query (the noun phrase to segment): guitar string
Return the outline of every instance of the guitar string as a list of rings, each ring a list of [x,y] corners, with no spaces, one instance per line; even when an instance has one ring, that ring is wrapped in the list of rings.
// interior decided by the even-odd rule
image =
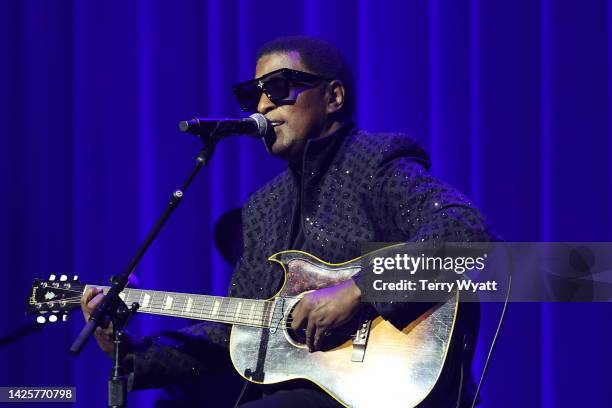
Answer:
[[[218,313],[212,314],[215,310],[215,305],[210,303],[210,299],[204,299],[196,300],[191,308],[194,312],[180,311],[185,308],[187,304],[186,299],[183,299],[183,306],[167,308],[164,300],[151,302],[146,306],[140,306],[152,311],[175,316],[188,317],[204,317],[204,315],[219,316],[220,319],[227,320],[236,320],[243,324],[245,320],[256,322],[270,319],[272,308],[265,310],[268,305],[274,305],[273,301],[250,300],[257,302],[268,302],[265,304],[254,304],[253,311],[249,311],[244,313],[233,313],[226,308],[227,305],[220,304]],[[51,300],[44,302],[37,302],[40,304],[61,303],[72,304],[80,304],[80,298],[74,297],[68,298]],[[273,321],[279,319],[275,310],[272,314]],[[129,295],[124,299],[129,302]],[[245,309],[249,309],[248,305]]]
[[[222,317],[227,320],[232,316],[237,319],[252,319],[259,320],[270,317],[270,313],[265,311],[266,306],[271,305],[274,309],[276,302],[272,301],[253,299],[245,299],[239,301],[246,302],[256,302],[252,313],[248,312],[238,314],[226,311],[230,309],[221,310]],[[230,303],[238,298],[218,297],[207,295],[193,295],[199,297],[206,296],[207,298],[196,299],[191,309],[201,310],[200,314],[206,313],[210,314],[214,311],[215,305],[208,305],[212,299],[218,300],[219,298],[221,303],[218,307],[224,308],[224,299],[231,299]],[[147,308],[161,310],[159,311],[168,310],[165,306],[165,299],[156,300],[157,296],[153,295],[153,301],[146,306]],[[75,297],[73,298],[57,299],[44,302],[38,302],[43,304],[48,303],[79,303],[81,302],[70,302],[74,299],[81,299]],[[134,292],[135,297],[148,292],[156,292],[154,291]],[[132,295],[131,291],[126,293],[125,299],[129,302],[128,298]],[[183,308],[186,307],[187,301],[183,297]],[[179,298],[187,295],[184,294],[178,294]],[[81,293],[80,291],[65,289],[66,290]],[[289,323],[294,319],[292,318],[287,319]],[[191,313],[189,312],[176,312],[179,313]],[[164,292],[166,297],[168,292]]]
[[[149,308],[154,306],[163,310],[168,310],[160,305],[165,305],[165,300],[156,301],[155,293],[164,293],[164,297],[168,296],[175,293],[175,297],[179,298],[190,295],[177,292],[159,292],[157,291],[126,288],[128,289],[121,293],[126,293],[126,300],[131,294],[133,290],[134,295],[153,293],[153,301],[149,304],[152,306],[145,306]],[[250,301],[261,302],[267,305],[268,304],[275,306],[275,300],[271,301],[258,299],[248,299],[238,300],[238,298],[224,297],[209,295],[191,295],[195,297],[200,297],[200,301],[205,303],[206,302],[213,299],[217,300],[221,299],[220,302],[224,302],[224,299],[230,299],[230,301],[241,301],[248,302]],[[264,305],[257,305],[256,310],[263,313],[256,318],[266,318],[264,310],[263,312]],[[79,291],[74,289],[71,289],[52,287],[53,288],[81,294],[83,290]],[[214,308],[214,303],[211,308],[201,308],[202,312],[207,311],[213,312]],[[109,289],[109,287],[101,287],[103,292]],[[293,316],[292,316],[286,321],[293,322]],[[232,313],[226,313],[224,317],[229,317]],[[198,305],[198,300],[197,298],[193,305]],[[246,314],[239,317],[241,318],[245,318]],[[53,299],[47,303],[53,303]],[[202,300],[201,297],[207,297]],[[156,302],[162,302],[160,303],[156,305]],[[291,299],[286,297],[283,299]],[[249,311],[249,318],[251,315]],[[55,300],[59,302],[61,300]],[[197,309],[197,306],[193,308]],[[68,299],[65,299],[64,302]]]
[[[236,318],[251,318],[252,315],[257,319],[267,318],[266,313],[263,309],[268,305],[275,306],[276,302],[275,300],[272,301],[256,299],[248,299],[238,300],[238,298],[224,297],[219,297],[212,295],[192,295],[195,297],[199,297],[201,302],[205,305],[207,301],[214,299],[222,302],[226,299],[230,299],[230,302],[242,301],[246,302],[253,301],[260,303],[260,305],[256,305],[256,311],[262,313],[256,316],[249,312],[248,317],[244,314],[237,317],[235,313],[224,313],[224,317],[229,318],[231,314]],[[161,305],[165,305],[165,300],[156,301],[155,293],[162,293],[157,291],[149,291],[145,290],[128,288],[127,291],[121,292],[126,294],[125,298],[127,299],[134,291],[136,296],[149,293],[153,293],[153,300],[146,308],[152,308],[154,307],[160,310],[168,310]],[[187,294],[175,292],[163,292],[165,297],[171,294],[175,294],[177,298],[188,296]],[[207,312],[213,313],[214,309],[214,302],[212,307],[201,307],[202,313]],[[54,288],[81,294],[83,291],[78,291],[74,289],[68,289],[52,287]],[[69,298],[62,300],[49,301],[46,303],[61,302],[66,302]],[[197,298],[196,300],[193,309],[198,309],[199,303]],[[287,319],[287,323],[292,323],[293,319],[293,314]],[[109,287],[102,287],[103,291],[109,289]],[[184,306],[185,308],[186,302],[183,298]],[[286,297],[283,299],[291,299]],[[200,297],[207,297],[203,299]],[[156,302],[161,302],[157,304]],[[140,307],[145,307],[141,305]]]
[[[180,312],[177,308],[171,309],[161,306],[165,303],[160,303],[154,303],[141,307],[149,312],[179,317],[198,318],[211,317],[218,316],[220,320],[228,321],[246,324],[246,323],[266,320],[270,320],[270,310],[266,311],[261,306],[255,307],[253,313],[244,314],[242,313],[238,314],[221,310],[213,316],[214,308],[204,307],[197,307],[205,305],[205,303],[193,303],[196,307],[192,307],[193,312]],[[80,298],[66,298],[59,300],[55,300],[44,302],[37,302],[40,304],[59,303],[70,304],[80,304]],[[285,315],[278,317],[279,312],[273,311],[272,316],[273,322],[271,326],[266,325],[265,327],[277,326],[279,322]],[[287,319],[289,325],[293,319]]]
[[[193,314],[201,315],[208,314],[212,315],[215,309],[214,304],[210,305],[206,300],[194,302],[192,308],[194,312],[180,311],[186,307],[186,301],[183,306],[167,308],[163,299],[161,302],[152,302],[145,306],[140,306],[140,308],[144,308],[162,312],[172,310],[172,315],[194,317]],[[243,313],[228,312],[223,305],[219,305],[219,312],[214,314],[227,319],[233,316],[237,319],[246,319],[259,320],[270,317],[270,309],[265,312],[265,305],[256,305],[253,309],[253,313],[249,312]],[[53,303],[80,304],[80,298],[74,297],[72,298],[56,299],[37,303],[43,305]],[[269,304],[274,305],[271,301]]]
[[[185,296],[192,296],[196,299],[194,303],[196,305],[200,302],[207,302],[212,300],[216,300],[222,303],[228,299],[232,302],[240,301],[241,302],[256,302],[263,306],[264,305],[275,305],[275,300],[270,301],[258,299],[243,299],[210,295],[191,295],[175,292],[167,292],[149,291],[137,289],[127,289],[124,293],[126,299],[130,296],[138,296],[145,294],[151,293],[153,300],[151,304],[154,304],[158,301],[165,305],[166,299],[170,294],[174,294],[176,298],[182,298],[185,303]],[[51,287],[53,289],[59,289],[63,291],[73,292],[82,294],[83,290],[79,290]],[[75,299],[76,298],[69,298],[58,300],[50,300],[45,303],[49,303],[65,301]],[[163,293],[164,299],[158,300],[159,296],[156,296],[156,293]],[[108,289],[108,287],[103,287],[103,289]],[[132,291],[137,291],[132,295]],[[46,302],[38,302],[42,304]]]
[[[128,288],[122,292],[128,297],[134,292],[135,295],[152,293],[154,298],[156,293],[160,293],[164,296],[175,295],[174,297],[178,298],[187,296],[190,297],[200,298],[200,300],[205,301],[214,299],[222,302],[226,299],[230,299],[230,301],[253,301],[272,304],[276,301],[272,301],[260,299],[245,299],[229,297],[210,295],[188,294],[177,292],[163,292],[151,290],[145,290]],[[51,286],[49,286],[50,289],[63,291],[66,292],[74,292],[80,295],[85,291],[79,290],[68,288],[62,288]],[[110,287],[102,287],[104,295]],[[285,299],[289,299],[286,296]]]
[[[271,301],[255,299],[245,299],[239,301],[248,302],[257,301],[253,313],[248,312],[248,314],[242,313],[239,314],[228,312],[226,308],[215,315],[220,315],[225,320],[230,320],[247,319],[256,321],[258,320],[269,319],[269,312],[264,312],[265,306],[270,305],[275,308],[275,301]],[[193,295],[198,297],[205,296],[210,298],[197,300],[193,304],[192,309],[201,310],[200,315],[208,314],[212,315],[215,307],[213,302],[212,306],[206,304],[213,299],[222,299],[220,302],[224,301],[223,299],[231,299],[235,302],[237,298],[221,297],[217,297],[210,295]],[[140,308],[145,308],[160,311],[160,314],[164,314],[181,317],[189,317],[196,318],[192,315],[199,312],[177,312],[173,313],[163,312],[169,310],[165,306],[165,300],[154,300],[146,306],[141,305]],[[51,300],[44,302],[37,302],[41,304],[52,303],[61,303],[80,304],[80,297]],[[286,320],[288,326],[295,320],[292,314]],[[80,294],[82,291],[66,289],[61,289],[65,291],[72,291]],[[127,302],[131,293],[127,293],[125,299]],[[182,308],[186,308],[186,302],[184,298]],[[180,296],[187,296],[183,294],[176,293]],[[151,292],[156,291],[144,291],[144,293]],[[223,308],[222,304],[218,307]],[[166,294],[172,292],[163,292]],[[265,302],[263,305],[259,302]],[[73,299],[78,301],[73,302]]]
[[[257,328],[273,328],[273,326],[259,324],[251,322],[228,321],[221,318],[208,318],[203,319],[202,317],[194,316],[187,316],[182,314],[178,314],[165,312],[161,310],[147,310],[146,313],[154,314],[158,315],[167,316],[187,318],[192,318],[198,320],[202,320],[214,322],[232,324]],[[70,303],[78,303],[76,302],[67,302]]]
[[[198,306],[202,306],[206,303],[194,303],[195,307],[191,307],[197,311],[192,312],[168,311],[169,309],[163,306],[164,302],[159,303],[152,303],[146,306],[141,306],[142,309],[149,309],[145,312],[178,317],[193,318],[203,320],[211,320],[220,321],[228,323],[254,325],[261,327],[273,327],[278,325],[285,315],[277,316],[280,312],[273,311],[272,318],[273,323],[267,323],[263,326],[254,322],[266,320],[270,320],[270,313],[265,311],[261,306],[255,308],[253,314],[238,314],[221,310],[213,316],[214,308],[206,307],[199,308]],[[66,298],[59,300],[54,300],[43,302],[37,302],[40,304],[59,303],[72,304],[80,304],[80,298]],[[284,319],[288,328],[294,320],[291,315],[289,318]],[[220,317],[214,320],[214,316]]]
[[[215,307],[214,303],[208,307],[206,303],[214,299],[222,303],[217,307],[223,308],[223,303],[225,299],[230,299],[230,305],[232,301],[256,302],[252,313],[238,315],[222,309],[217,315],[221,317],[215,320],[230,323],[238,322],[236,323],[246,324],[250,322],[242,322],[238,319],[247,319],[252,322],[249,325],[264,327],[271,327],[278,326],[284,315],[278,319],[277,323],[267,323],[263,325],[254,322],[266,320],[276,320],[274,316],[276,312],[275,308],[276,304],[276,300],[269,301],[267,300],[249,299],[237,300],[239,298],[224,297],[220,297],[209,295],[193,295],[196,299],[193,309],[199,310],[202,319],[205,312],[211,315]],[[153,293],[153,301],[146,308],[159,312],[157,314],[181,317],[185,317],[198,318],[189,312],[181,312],[169,313],[164,299],[160,299],[159,303],[154,299],[160,297],[155,295],[159,291],[150,291],[128,288],[124,291],[126,302],[130,295],[141,297],[142,294]],[[183,309],[186,305],[186,298],[187,294],[174,292],[163,292],[166,299],[169,294],[175,294],[177,298],[183,298]],[[49,301],[45,303],[63,302],[64,303],[80,303],[80,299],[78,302],[68,302],[68,300],[77,299],[76,297],[61,300]],[[287,329],[291,325],[294,319],[292,314],[285,320]],[[272,317],[270,319],[270,313],[264,310],[266,305],[272,305],[273,309]],[[63,289],[61,290],[75,292],[80,294],[84,291],[78,291],[74,289]],[[109,287],[102,287],[103,291],[109,289]],[[61,289],[56,287],[51,288]]]
[[[279,310],[278,312],[274,311],[272,317],[272,323],[257,323],[257,321],[270,320],[270,314],[266,312],[261,307],[256,308],[257,312],[261,312],[261,314],[255,313],[238,317],[233,313],[226,313],[222,312],[215,315],[219,318],[203,316],[205,311],[211,313],[215,309],[207,308],[201,308],[202,312],[168,312],[168,308],[160,307],[164,301],[157,305],[151,304],[145,307],[147,313],[178,317],[200,319],[218,322],[234,324],[260,328],[273,328],[279,325],[281,320],[285,320],[286,328],[290,328],[291,323],[294,319],[292,317],[284,319],[285,315]],[[39,304],[54,303],[80,304],[80,298],[75,298],[38,302]],[[349,332],[338,330],[333,331],[339,334],[354,335],[354,331]],[[247,319],[250,321],[241,321],[238,319]],[[281,314],[281,316],[276,315]]]

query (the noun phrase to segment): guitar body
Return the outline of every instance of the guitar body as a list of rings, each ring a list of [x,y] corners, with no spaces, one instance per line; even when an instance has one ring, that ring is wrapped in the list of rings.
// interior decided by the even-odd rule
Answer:
[[[372,320],[369,336],[362,361],[352,361],[353,345],[351,337],[336,339],[336,343],[323,351],[310,352],[297,335],[290,330],[287,317],[304,292],[333,285],[348,279],[360,270],[359,259],[341,264],[328,264],[311,255],[298,251],[286,251],[273,255],[270,259],[281,264],[285,272],[285,284],[275,298],[275,316],[280,316],[278,325],[271,328],[262,328],[233,325],[230,342],[230,355],[236,370],[245,378],[255,383],[269,384],[295,379],[306,379],[315,383],[344,405],[352,407],[415,407],[431,392],[441,373],[449,348],[456,317],[458,299],[456,295],[445,303],[433,307],[400,331],[379,316]]]
[[[340,264],[329,264],[301,251],[283,251],[268,258],[281,265],[285,273],[284,287],[270,300],[245,299],[125,288],[118,296],[128,305],[137,302],[140,306],[138,312],[233,324],[230,342],[230,355],[236,370],[245,378],[256,383],[269,384],[295,379],[307,379],[317,384],[342,404],[352,407],[414,407],[427,397],[440,377],[449,349],[458,309],[458,295],[427,310],[399,330],[381,317],[363,316],[322,338],[322,350],[310,353],[304,343],[303,329],[295,333],[291,328],[291,311],[306,292],[334,285],[350,278],[361,270],[360,258]],[[37,321],[44,322],[48,313],[50,322],[58,320],[58,314],[79,308],[81,295],[88,289],[75,278],[70,281],[63,275],[58,282],[53,275],[48,281],[35,280],[28,302],[28,313],[38,315]],[[102,287],[105,294],[110,288]]]

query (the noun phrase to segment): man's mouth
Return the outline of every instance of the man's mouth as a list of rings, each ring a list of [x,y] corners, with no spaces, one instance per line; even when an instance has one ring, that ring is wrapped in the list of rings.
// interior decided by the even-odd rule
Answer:
[[[281,125],[285,123],[284,121],[272,121],[270,122],[273,127],[276,127]]]

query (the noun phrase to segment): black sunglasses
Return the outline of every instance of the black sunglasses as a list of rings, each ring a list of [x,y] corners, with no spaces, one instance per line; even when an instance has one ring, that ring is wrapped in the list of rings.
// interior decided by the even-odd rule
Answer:
[[[239,104],[241,110],[245,112],[253,112],[257,110],[257,106],[261,97],[264,92],[270,100],[275,104],[295,102],[296,95],[292,95],[292,90],[298,85],[311,88],[317,86],[319,81],[330,81],[332,80],[318,75],[286,68],[283,68],[278,70],[271,72],[258,78],[240,83],[233,87],[234,95]]]

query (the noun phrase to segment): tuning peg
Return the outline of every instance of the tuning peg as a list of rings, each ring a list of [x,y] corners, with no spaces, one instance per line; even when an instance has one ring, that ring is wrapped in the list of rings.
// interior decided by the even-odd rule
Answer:
[[[68,320],[68,316],[67,314],[63,314],[62,317],[62,321],[65,322]]]
[[[57,321],[57,317],[56,315],[52,315],[50,316],[49,316],[48,320],[53,323]]]
[[[60,281],[65,282],[63,281],[67,281],[67,276],[65,275],[61,275],[60,277]]]
[[[36,320],[38,322],[36,323],[42,324],[46,323],[46,318],[43,316],[38,316]]]
[[[73,280],[76,281],[78,280],[78,275],[74,275]]]
[[[53,274],[51,274],[49,278],[49,281],[54,281],[56,278],[57,277]]]

